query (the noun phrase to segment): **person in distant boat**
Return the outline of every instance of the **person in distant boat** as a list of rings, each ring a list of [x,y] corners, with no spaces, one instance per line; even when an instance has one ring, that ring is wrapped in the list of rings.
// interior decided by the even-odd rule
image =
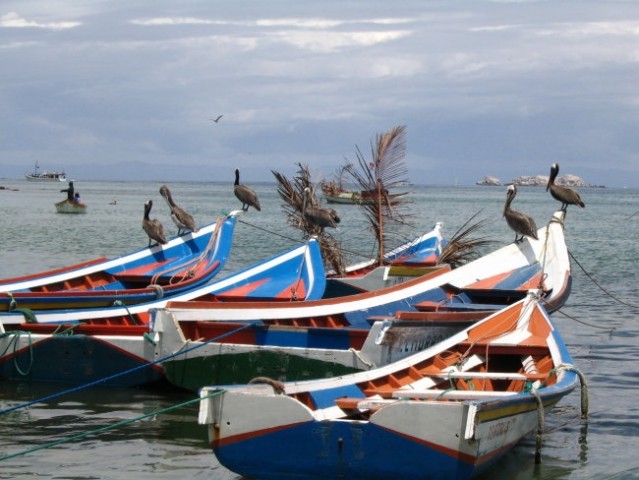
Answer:
[[[73,181],[69,181],[67,189],[62,189],[61,192],[66,192],[67,194],[67,200],[70,202],[74,202],[75,198],[74,191]]]
[[[74,195],[74,199],[75,203],[79,204],[80,202],[80,196],[79,192],[76,192]]]

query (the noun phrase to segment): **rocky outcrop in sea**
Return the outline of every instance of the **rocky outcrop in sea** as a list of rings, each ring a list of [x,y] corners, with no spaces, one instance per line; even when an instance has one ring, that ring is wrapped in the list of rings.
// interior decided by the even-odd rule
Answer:
[[[555,183],[558,185],[570,187],[593,188],[599,188],[604,187],[599,185],[593,185],[586,182],[578,176],[567,174],[556,178]],[[535,176],[520,176],[507,183],[507,185],[512,184],[519,186],[546,186],[549,178],[547,175],[537,175]],[[502,184],[501,180],[492,176],[487,176],[475,183],[478,185],[491,186],[501,186]]]

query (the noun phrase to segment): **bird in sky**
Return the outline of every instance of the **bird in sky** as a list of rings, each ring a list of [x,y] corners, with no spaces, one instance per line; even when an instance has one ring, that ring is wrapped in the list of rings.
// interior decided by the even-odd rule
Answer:
[[[212,119],[209,119],[215,123],[218,123],[219,121],[223,116],[224,115],[220,115],[216,118],[214,119],[210,118]]]

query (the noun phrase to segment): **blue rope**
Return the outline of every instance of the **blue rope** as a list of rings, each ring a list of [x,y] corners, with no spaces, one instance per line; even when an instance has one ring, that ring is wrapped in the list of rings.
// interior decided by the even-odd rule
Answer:
[[[0,410],[0,415],[4,414],[39,403],[41,403],[100,384],[108,381],[142,369],[162,362],[177,356],[182,355],[196,349],[241,331],[252,327],[258,323],[255,321],[242,326],[236,329],[213,338],[202,343],[147,363],[113,375],[106,377],[69,389],[28,402],[20,404],[4,409]]]

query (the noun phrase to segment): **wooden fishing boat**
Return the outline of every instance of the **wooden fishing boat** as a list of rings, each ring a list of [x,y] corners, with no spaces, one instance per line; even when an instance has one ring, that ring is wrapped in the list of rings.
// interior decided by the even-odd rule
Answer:
[[[563,212],[557,211],[550,222],[538,232],[539,241],[532,239],[508,245],[454,270],[443,268],[394,286],[375,291],[299,303],[249,302],[168,302],[166,307],[153,312],[152,326],[167,379],[179,387],[196,390],[208,382],[223,383],[245,383],[255,376],[265,375],[282,380],[308,379],[367,370],[396,361],[439,342],[479,319],[524,297],[530,288],[541,288],[544,300],[550,309],[559,308],[569,295],[571,283],[570,263],[563,233]]]
[[[107,307],[114,304],[129,305],[151,301],[157,298],[168,298],[208,282],[223,268],[230,254],[237,215],[236,211],[198,230],[172,239],[166,244],[140,249],[132,253],[109,260],[101,259],[43,273],[0,281],[0,311],[9,311],[17,308],[38,311],[53,309],[92,308]]]
[[[432,347],[398,362],[373,370],[345,376],[301,382],[283,383],[264,377],[254,378],[254,384],[239,386],[214,386],[201,389],[199,423],[207,427],[210,444],[219,462],[235,473],[255,479],[310,479],[333,478],[364,479],[465,479],[484,471],[525,437],[543,426],[543,411],[553,406],[577,388],[581,377],[562,339],[542,305],[537,291],[529,296]]]
[[[127,307],[119,304],[104,308],[83,308],[56,310],[30,311],[22,309],[0,313],[0,379],[77,384],[96,382],[110,386],[138,386],[162,380],[164,373],[160,365],[152,363],[159,358],[158,336],[149,327],[150,311],[165,306],[170,297],[165,297]],[[245,301],[268,298],[279,302],[321,298],[326,282],[321,254],[317,241],[312,239],[303,244],[224,277],[179,294],[174,299],[219,301],[225,294],[235,299],[241,294]]]
[[[87,205],[82,202],[71,201],[67,199],[54,203],[57,213],[68,214],[82,214],[86,213],[87,209]]]
[[[327,289],[335,296],[346,290],[348,285],[353,291],[366,291],[377,290],[394,285],[415,277],[430,273],[440,268],[439,258],[447,242],[443,234],[443,222],[437,222],[433,229],[415,238],[386,253],[382,265],[378,259],[371,259],[349,265],[342,276],[338,276],[333,272],[329,272]]]

